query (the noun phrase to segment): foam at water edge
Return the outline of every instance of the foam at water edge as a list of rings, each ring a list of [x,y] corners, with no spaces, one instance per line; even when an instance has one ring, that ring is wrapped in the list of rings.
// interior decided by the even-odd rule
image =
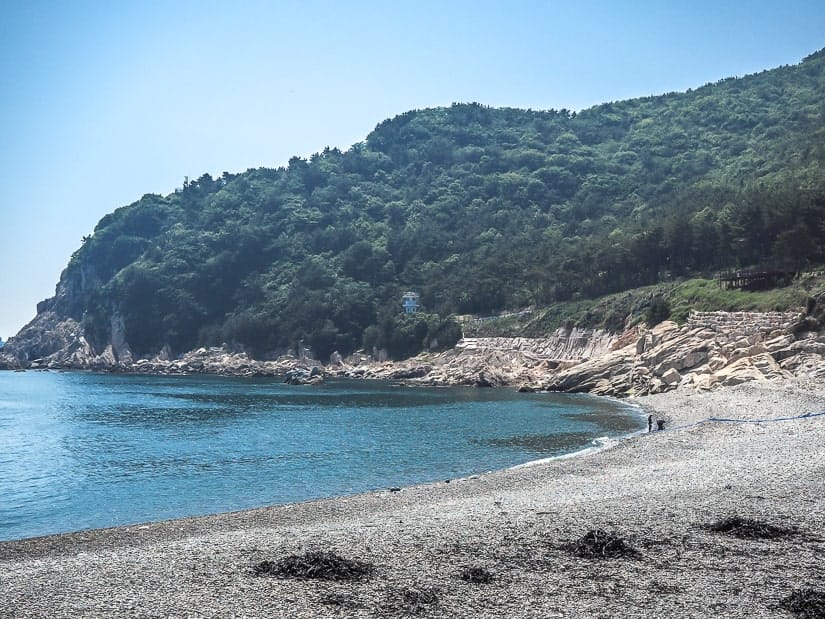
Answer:
[[[510,467],[508,470],[512,470],[530,467],[556,461],[562,460],[594,454],[614,447],[624,440],[647,433],[646,429],[641,429],[628,434],[614,438],[604,436],[595,438],[591,441],[591,446],[569,453],[530,461]],[[628,408],[634,409],[636,413],[643,417],[646,414],[643,408],[635,404],[621,403]]]

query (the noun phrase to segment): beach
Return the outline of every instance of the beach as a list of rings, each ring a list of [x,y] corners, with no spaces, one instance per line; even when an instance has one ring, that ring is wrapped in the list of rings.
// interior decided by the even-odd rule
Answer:
[[[0,617],[670,617],[791,617],[787,601],[794,591],[823,590],[825,541],[825,416],[794,417],[825,412],[825,386],[816,380],[792,379],[774,382],[751,382],[712,391],[679,390],[638,398],[635,402],[664,423],[664,430],[629,437],[609,449],[461,479],[319,501],[159,523],[0,543]],[[360,578],[333,580],[258,574],[262,565],[322,551],[370,567]],[[581,539],[598,529],[613,537],[620,556],[581,556]],[[777,535],[739,537],[711,527],[733,517],[754,521]]]

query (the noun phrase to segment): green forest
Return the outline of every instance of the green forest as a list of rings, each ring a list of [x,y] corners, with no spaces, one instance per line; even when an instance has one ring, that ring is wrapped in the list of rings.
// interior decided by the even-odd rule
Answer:
[[[92,344],[104,346],[114,312],[123,316],[129,344],[138,355],[154,355],[166,344],[177,354],[201,345],[238,344],[260,358],[303,342],[319,357],[382,346],[396,358],[455,343],[461,332],[452,317],[587,299],[636,287],[728,269],[766,265],[798,272],[825,263],[825,53],[823,49],[798,64],[739,78],[729,78],[685,92],[607,103],[583,111],[499,109],[473,103],[411,111],[380,123],[364,140],[346,151],[328,147],[307,159],[293,157],[285,167],[201,176],[167,196],[149,195],[104,217],[71,258],[58,286],[70,291],[38,306],[80,320]],[[421,313],[404,316],[400,297],[406,289],[420,293]]]

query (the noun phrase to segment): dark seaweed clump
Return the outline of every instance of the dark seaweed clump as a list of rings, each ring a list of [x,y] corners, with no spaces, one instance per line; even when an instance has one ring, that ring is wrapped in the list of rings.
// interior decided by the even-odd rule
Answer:
[[[794,528],[781,527],[760,521],[736,516],[732,516],[708,525],[709,530],[726,534],[742,539],[774,539],[793,536],[798,534],[798,530]]]
[[[629,557],[635,557],[639,553],[622,538],[618,536],[600,529],[595,529],[590,531],[582,537],[568,544],[567,548],[576,556],[582,558],[595,558],[599,559]]]
[[[801,619],[825,619],[825,592],[811,589],[796,590],[789,596],[782,601],[782,606]]]
[[[465,581],[477,584],[487,584],[493,580],[493,576],[491,572],[485,568],[475,566],[477,567],[468,567],[462,570],[459,575],[460,578]]]
[[[345,558],[332,552],[315,551],[306,553],[302,555],[291,555],[276,561],[264,561],[256,565],[253,570],[256,576],[274,576],[282,578],[315,579],[339,581],[348,580],[359,580],[370,575],[374,568],[373,564]]]

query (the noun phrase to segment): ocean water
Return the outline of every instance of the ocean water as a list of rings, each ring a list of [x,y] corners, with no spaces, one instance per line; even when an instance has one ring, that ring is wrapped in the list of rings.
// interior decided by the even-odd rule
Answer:
[[[595,397],[552,394],[521,394],[505,389],[403,387],[381,382],[331,381],[319,386],[288,386],[275,379],[245,379],[204,376],[168,377],[28,371],[0,373],[0,540],[214,513],[454,478],[572,452],[592,445],[595,437],[618,437],[643,427],[638,410]]]

